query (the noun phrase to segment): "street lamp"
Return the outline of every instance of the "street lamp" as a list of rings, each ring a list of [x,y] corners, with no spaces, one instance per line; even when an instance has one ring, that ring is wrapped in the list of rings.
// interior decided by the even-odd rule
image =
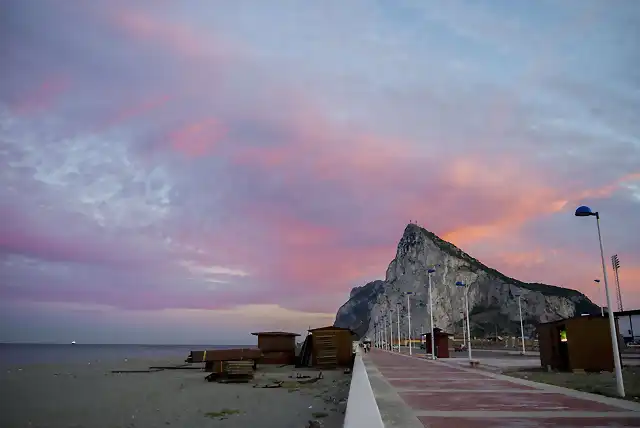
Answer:
[[[393,351],[393,318],[392,313],[393,315],[393,309],[390,308],[389,311],[389,323],[390,337],[389,350],[392,351]]]
[[[433,315],[432,294],[432,283],[431,276],[435,271],[435,269],[431,268],[427,270],[428,274],[429,298],[429,303],[430,325],[430,334],[431,350],[431,354],[432,360],[436,360],[434,333]]]
[[[594,282],[596,283],[598,287],[598,291],[599,291],[600,287],[599,285],[600,281],[599,279],[595,279]],[[605,317],[604,316],[604,305],[601,305],[601,316]]]
[[[460,314],[462,318],[463,336],[463,347],[466,347],[466,326],[465,313],[464,311],[460,311]]]
[[[521,303],[521,298],[522,296],[520,292],[518,292],[513,294],[515,295],[513,296],[517,297],[519,310],[520,322],[521,331],[522,351],[522,355],[525,355],[525,342],[523,326],[523,321]]]
[[[598,212],[593,212],[588,206],[579,206],[575,212],[575,216],[582,217],[595,216],[596,220],[599,242],[600,251],[603,275],[606,299],[610,329],[611,338],[614,357],[614,361],[616,376],[617,392],[620,397],[624,397],[625,394],[620,356],[618,345],[617,331],[615,325],[615,317],[612,308],[609,291],[607,273],[605,263],[604,253],[600,227],[600,218]]]
[[[398,353],[400,353],[400,342],[401,338],[400,325],[400,305],[398,304],[396,304],[397,320],[397,333],[398,349]]]
[[[385,314],[384,320],[385,340],[385,345],[384,349],[389,350],[390,343],[391,337],[391,332],[389,328],[389,324],[388,322],[389,316]]]
[[[467,340],[467,344],[468,356],[470,362],[472,359],[471,341],[470,332],[470,320],[469,315],[468,294],[469,286],[460,281],[456,281],[456,286],[462,287],[464,288],[465,302],[466,309],[467,327],[467,333],[468,335]]]
[[[409,355],[412,355],[412,351],[411,324],[410,303],[410,295],[414,294],[412,292],[407,292],[407,309],[408,315],[407,313],[408,321],[408,329],[409,351]]]

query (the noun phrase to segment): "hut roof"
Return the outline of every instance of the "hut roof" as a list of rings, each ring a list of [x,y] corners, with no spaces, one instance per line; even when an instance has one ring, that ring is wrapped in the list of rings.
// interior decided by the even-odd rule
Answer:
[[[560,324],[574,320],[579,319],[586,318],[591,319],[604,318],[608,318],[608,312],[605,312],[603,317],[600,313],[596,314],[587,314],[577,315],[570,317],[548,322],[543,323],[539,323],[535,326],[540,326],[556,324]]]
[[[252,335],[259,336],[274,336],[272,337],[280,336],[291,337],[300,336],[300,334],[289,332],[268,331],[264,332],[257,332],[251,333]]]
[[[350,334],[355,334],[351,329],[347,328],[332,326],[328,326],[324,327],[316,328],[308,330],[310,332],[320,331],[325,330],[335,330],[348,331],[352,333]]]

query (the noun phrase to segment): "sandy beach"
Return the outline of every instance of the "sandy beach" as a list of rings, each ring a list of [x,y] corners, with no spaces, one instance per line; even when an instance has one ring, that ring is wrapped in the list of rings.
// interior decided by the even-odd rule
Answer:
[[[207,373],[197,370],[166,370],[148,373],[131,373],[113,374],[110,370],[144,370],[152,366],[181,365],[180,359],[166,360],[131,360],[118,362],[65,365],[37,365],[4,369],[0,375],[0,426],[4,428],[38,427],[43,428],[155,428],[164,426],[183,427],[221,427],[300,428],[308,426],[310,420],[319,420],[324,428],[342,427],[351,377],[340,370],[323,371],[323,378],[313,383],[301,384],[295,379],[297,373],[315,378],[319,371],[314,369],[296,369],[292,367],[259,366],[254,380],[248,384],[220,384],[203,380]],[[278,380],[285,382],[278,388],[261,388]]]

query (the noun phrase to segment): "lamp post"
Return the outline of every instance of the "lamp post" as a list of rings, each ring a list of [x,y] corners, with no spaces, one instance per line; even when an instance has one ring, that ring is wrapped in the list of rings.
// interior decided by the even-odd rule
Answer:
[[[466,314],[467,322],[467,344],[468,356],[470,362],[472,360],[472,356],[470,330],[469,308],[468,301],[468,286],[461,281],[457,281],[455,286],[463,287],[464,291],[465,299]]]
[[[393,309],[389,309],[389,325],[390,335],[389,350],[392,351],[393,351],[393,318],[392,313],[393,315]]]
[[[385,349],[388,350],[390,345],[391,336],[391,332],[389,328],[389,324],[388,319],[389,319],[388,315],[385,315]]]
[[[466,347],[466,324],[465,315],[464,311],[460,311],[463,323],[462,322],[463,332],[463,346]]]
[[[598,288],[598,291],[600,291],[600,281],[599,279],[595,279],[594,281],[596,284]],[[605,317],[604,316],[604,305],[600,305],[601,307],[601,316]],[[606,295],[605,298],[606,300]]]
[[[408,337],[409,355],[412,355],[412,351],[411,326],[410,302],[410,295],[414,294],[412,293],[414,292],[407,292],[407,309],[408,315],[407,313],[408,321]]]
[[[430,330],[431,354],[432,360],[436,360],[434,333],[433,315],[432,294],[432,281],[431,276],[436,270],[432,268],[427,270],[428,276],[429,296],[429,300]]]
[[[400,328],[400,308],[399,304],[396,305],[397,319],[397,331],[398,349],[398,353],[400,353],[400,335],[401,337]]]
[[[598,212],[593,212],[588,206],[579,206],[575,212],[575,216],[580,217],[595,216],[596,220],[599,242],[600,251],[607,307],[608,307],[608,314],[611,338],[614,357],[614,361],[616,377],[617,390],[619,397],[624,397],[625,395],[620,355],[618,345],[617,333],[615,323],[615,318],[611,303],[608,285],[607,271],[606,270],[603,246],[600,225],[600,217]]]
[[[521,298],[522,296],[520,292],[518,292],[514,294],[517,298],[518,302],[520,321],[521,334],[522,348],[522,355],[525,355],[525,342],[523,325],[523,321],[521,303]]]

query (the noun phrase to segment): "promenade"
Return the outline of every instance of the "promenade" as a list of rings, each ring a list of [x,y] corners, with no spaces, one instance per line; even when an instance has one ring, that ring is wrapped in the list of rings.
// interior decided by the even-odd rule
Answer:
[[[528,381],[464,367],[441,360],[435,361],[426,360],[423,356],[409,356],[376,349],[372,349],[363,359],[376,402],[385,427],[420,428],[512,428],[562,427],[567,428],[612,427],[640,427],[640,404]]]

